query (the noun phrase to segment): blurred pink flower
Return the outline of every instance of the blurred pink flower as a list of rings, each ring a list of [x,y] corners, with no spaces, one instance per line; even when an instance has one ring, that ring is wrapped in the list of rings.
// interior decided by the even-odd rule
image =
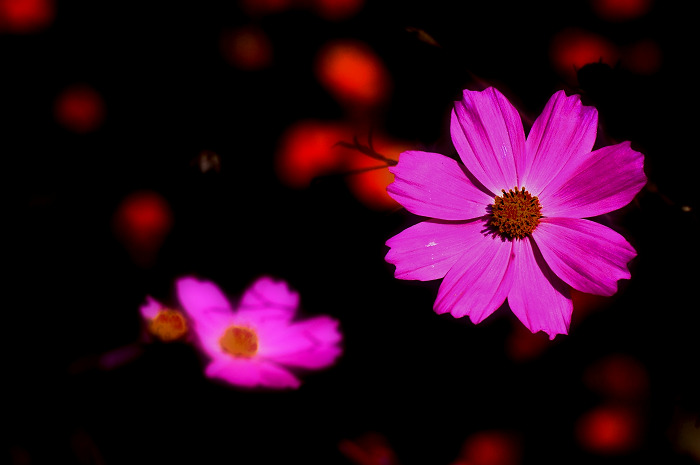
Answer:
[[[145,303],[140,308],[140,313],[146,322],[149,333],[164,342],[170,342],[184,339],[188,333],[189,329],[187,321],[183,313],[177,310],[171,308],[167,308],[151,297],[147,295]]]
[[[299,303],[299,295],[288,288],[285,282],[262,277],[246,290],[235,310],[218,287],[213,283],[189,277],[178,279],[176,286],[181,305],[193,323],[193,328],[200,347],[209,360],[205,369],[205,376],[219,379],[239,387],[296,388],[300,386],[297,369],[319,369],[331,366],[342,352],[340,345],[342,337],[336,320],[327,316],[320,316],[298,321],[293,319]]]
[[[552,338],[568,332],[572,310],[570,287],[590,294],[611,295],[617,291],[617,280],[631,278],[627,265],[637,252],[620,234],[598,223],[585,219],[612,211],[627,205],[646,183],[643,167],[643,155],[624,142],[592,151],[597,132],[597,110],[583,105],[577,95],[568,96],[562,91],[554,93],[526,137],[519,113],[500,92],[492,87],[480,92],[465,90],[461,101],[455,103],[451,119],[451,137],[462,163],[437,153],[408,151],[400,155],[398,164],[390,169],[396,178],[388,188],[389,194],[410,212],[430,218],[401,232],[386,242],[390,249],[385,259],[396,266],[395,276],[400,279],[431,280],[443,278],[434,306],[436,313],[450,313],[457,318],[468,315],[475,324],[481,322],[507,300],[512,311],[531,332],[544,331]]]

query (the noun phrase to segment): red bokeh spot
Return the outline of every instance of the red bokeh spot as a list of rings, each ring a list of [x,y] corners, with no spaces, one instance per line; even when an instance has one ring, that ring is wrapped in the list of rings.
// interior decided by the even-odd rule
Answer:
[[[316,58],[315,67],[315,73],[320,83],[341,103],[354,107],[358,106],[364,108],[379,104],[387,99],[390,88],[390,79],[388,71],[381,60],[367,44],[358,41],[344,40],[338,40],[327,44],[320,50]]]
[[[280,144],[276,153],[275,168],[279,179],[285,184],[291,187],[298,188],[308,187],[313,179],[317,177],[341,171],[345,166],[349,150],[335,145],[340,141],[352,140],[352,130],[348,125],[314,120],[300,121],[286,130],[280,139]]]
[[[340,142],[353,143],[355,132],[351,125],[342,123],[308,120],[297,123],[289,128],[281,137],[275,160],[275,169],[278,177],[285,185],[295,188],[308,188],[314,178],[334,174],[343,175],[348,187],[355,197],[367,207],[378,210],[396,208],[400,205],[387,194],[386,188],[393,180],[393,176],[389,171],[387,162],[373,158],[354,148],[337,144]],[[380,155],[396,161],[400,153],[411,148],[408,144],[391,139],[383,135],[375,135],[372,139],[372,148]]]
[[[55,4],[54,0],[0,0],[0,32],[21,33],[35,33],[48,27],[53,21],[55,17]]]
[[[464,442],[461,452],[458,458],[458,463],[465,463],[471,465],[516,465],[520,463],[521,459],[521,447],[520,442],[516,436],[511,433],[503,431],[494,430],[492,431],[484,431],[473,434]]]
[[[54,114],[57,122],[69,130],[73,132],[82,134],[92,132],[101,126],[104,120],[106,112],[104,102],[102,96],[94,89],[88,85],[77,84],[63,90],[56,99],[54,105]]]
[[[295,0],[240,0],[239,4],[246,13],[250,15],[264,15],[278,13],[284,11],[293,6]]]
[[[571,289],[571,297],[573,306],[572,325],[577,325],[590,314],[600,309],[607,307],[611,303],[612,298],[608,296],[602,296],[591,294],[581,292],[575,289]]]
[[[357,465],[398,465],[397,457],[384,436],[378,433],[369,432],[355,440],[345,439],[340,441],[338,445],[339,451],[351,462]]]
[[[652,0],[592,0],[592,8],[601,18],[610,21],[624,21],[637,18],[647,13],[651,8]]]
[[[128,195],[119,205],[114,216],[114,226],[116,235],[123,243],[137,264],[146,266],[151,264],[158,250],[172,227],[173,221],[173,216],[170,206],[164,197],[153,191],[139,191]]]
[[[222,54],[227,61],[237,68],[250,71],[262,69],[270,65],[272,61],[272,44],[268,37],[262,29],[254,26],[246,26],[240,28],[223,32],[221,38],[220,42]]]
[[[568,28],[557,33],[552,39],[550,47],[550,58],[553,68],[560,74],[572,82],[575,80],[577,70],[590,63],[602,62],[614,67],[619,58],[619,53],[616,46],[612,42],[600,35],[579,28]]]
[[[584,382],[591,389],[612,398],[628,401],[642,398],[648,394],[649,386],[649,378],[645,366],[637,359],[628,355],[620,354],[610,354],[588,367],[584,375]]]
[[[662,57],[662,52],[658,43],[650,38],[645,40],[641,40],[625,47],[621,63],[627,69],[637,74],[648,75],[658,72],[661,67]]]
[[[576,424],[576,436],[579,443],[583,448],[591,452],[604,455],[611,454],[622,454],[631,452],[641,443],[642,425],[640,416],[636,411],[629,407],[614,405],[604,405],[589,411],[580,417]]]
[[[387,187],[394,179],[394,175],[389,171],[389,167],[386,162],[356,152],[349,160],[349,166],[353,174],[347,176],[348,187],[356,198],[366,206],[375,210],[386,210],[399,208],[400,204],[390,197],[386,191]],[[375,135],[372,139],[372,149],[382,156],[397,161],[401,152],[411,149],[412,147],[405,143],[390,139],[382,135]]]
[[[364,0],[314,0],[314,9],[319,16],[327,20],[332,21],[343,20],[351,17],[357,13],[364,5]]]
[[[549,338],[547,334],[541,331],[534,334],[522,324],[516,322],[506,340],[506,353],[511,360],[518,362],[522,362],[534,359],[541,355],[553,342]]]

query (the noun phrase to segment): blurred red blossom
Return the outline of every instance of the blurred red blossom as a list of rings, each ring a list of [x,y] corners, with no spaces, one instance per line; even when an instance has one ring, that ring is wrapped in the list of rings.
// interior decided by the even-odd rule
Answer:
[[[637,407],[611,403],[596,407],[585,413],[579,418],[575,426],[576,437],[581,447],[593,453],[604,455],[613,455],[629,453],[639,446],[642,442],[643,426],[643,419]]]

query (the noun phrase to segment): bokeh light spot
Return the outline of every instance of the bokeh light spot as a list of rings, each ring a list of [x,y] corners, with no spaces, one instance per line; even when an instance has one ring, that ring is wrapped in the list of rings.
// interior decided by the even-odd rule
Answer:
[[[649,379],[647,371],[643,364],[634,357],[623,354],[609,354],[588,367],[584,375],[584,383],[591,389],[607,396],[623,400],[633,400],[642,398],[648,394],[649,384]]]
[[[0,0],[0,32],[5,32],[22,34],[38,32],[46,28],[54,21],[55,15],[55,4],[54,0]]]
[[[364,107],[377,105],[387,99],[390,88],[390,80],[389,73],[384,64],[374,51],[365,43],[352,40],[338,40],[326,44],[318,53],[315,63],[315,72],[318,80],[339,102],[352,106]]]
[[[221,51],[224,58],[231,64],[237,68],[244,70],[251,71],[263,69],[271,64],[273,56],[273,49],[272,44],[266,33],[261,28],[254,26],[245,26],[237,29],[224,31],[221,36]]]
[[[633,408],[619,405],[603,405],[595,408],[587,412],[579,418],[576,424],[576,436],[579,443],[583,448],[591,452],[604,455],[612,455],[628,453],[632,451],[640,444],[642,428],[640,415]]]
[[[315,0],[314,5],[314,9],[318,15],[324,19],[331,21],[335,21],[347,19],[357,14],[364,4],[364,0]]]
[[[645,75],[650,75],[660,71],[662,60],[662,53],[661,48],[657,42],[652,39],[644,39],[636,42],[624,48],[623,52],[622,63],[626,69],[638,74]]]
[[[156,254],[173,225],[173,216],[170,206],[164,197],[157,192],[145,190],[132,193],[122,200],[114,215],[114,229],[117,236],[122,242],[134,261],[141,266],[148,266],[153,263]]]
[[[81,84],[76,84],[65,89],[58,95],[54,103],[54,114],[57,122],[70,131],[81,134],[88,133],[96,130],[102,125],[106,113],[105,104],[101,95],[93,88],[87,85]]]
[[[579,28],[567,28],[554,35],[550,43],[550,58],[552,66],[560,75],[571,82],[575,82],[576,71],[585,65],[591,63],[602,62],[612,66],[616,64],[619,58],[619,52],[614,44],[609,40],[598,34]]]
[[[652,5],[652,0],[592,0],[592,7],[595,13],[604,20],[614,22],[631,20],[639,17],[649,12]]]
[[[458,459],[459,463],[465,463],[471,465],[519,465],[521,457],[521,447],[520,442],[516,436],[509,432],[497,430],[477,432],[466,439],[463,445]]]

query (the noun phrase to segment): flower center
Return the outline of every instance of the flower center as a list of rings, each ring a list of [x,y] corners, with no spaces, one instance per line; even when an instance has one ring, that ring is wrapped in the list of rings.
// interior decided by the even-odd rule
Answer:
[[[251,357],[257,353],[258,347],[258,338],[256,333],[251,329],[243,327],[231,326],[225,332],[219,342],[224,351],[233,356],[238,357]]]
[[[494,203],[491,207],[491,216],[489,220],[489,225],[496,230],[504,237],[512,239],[521,239],[530,234],[539,223],[541,216],[541,206],[537,197],[532,195],[523,188],[518,191],[517,187],[506,192],[503,188],[503,195],[495,197]]]
[[[188,329],[187,323],[183,314],[176,310],[166,308],[159,311],[155,318],[150,321],[148,329],[154,335],[164,342],[170,342],[179,339],[187,333]]]

